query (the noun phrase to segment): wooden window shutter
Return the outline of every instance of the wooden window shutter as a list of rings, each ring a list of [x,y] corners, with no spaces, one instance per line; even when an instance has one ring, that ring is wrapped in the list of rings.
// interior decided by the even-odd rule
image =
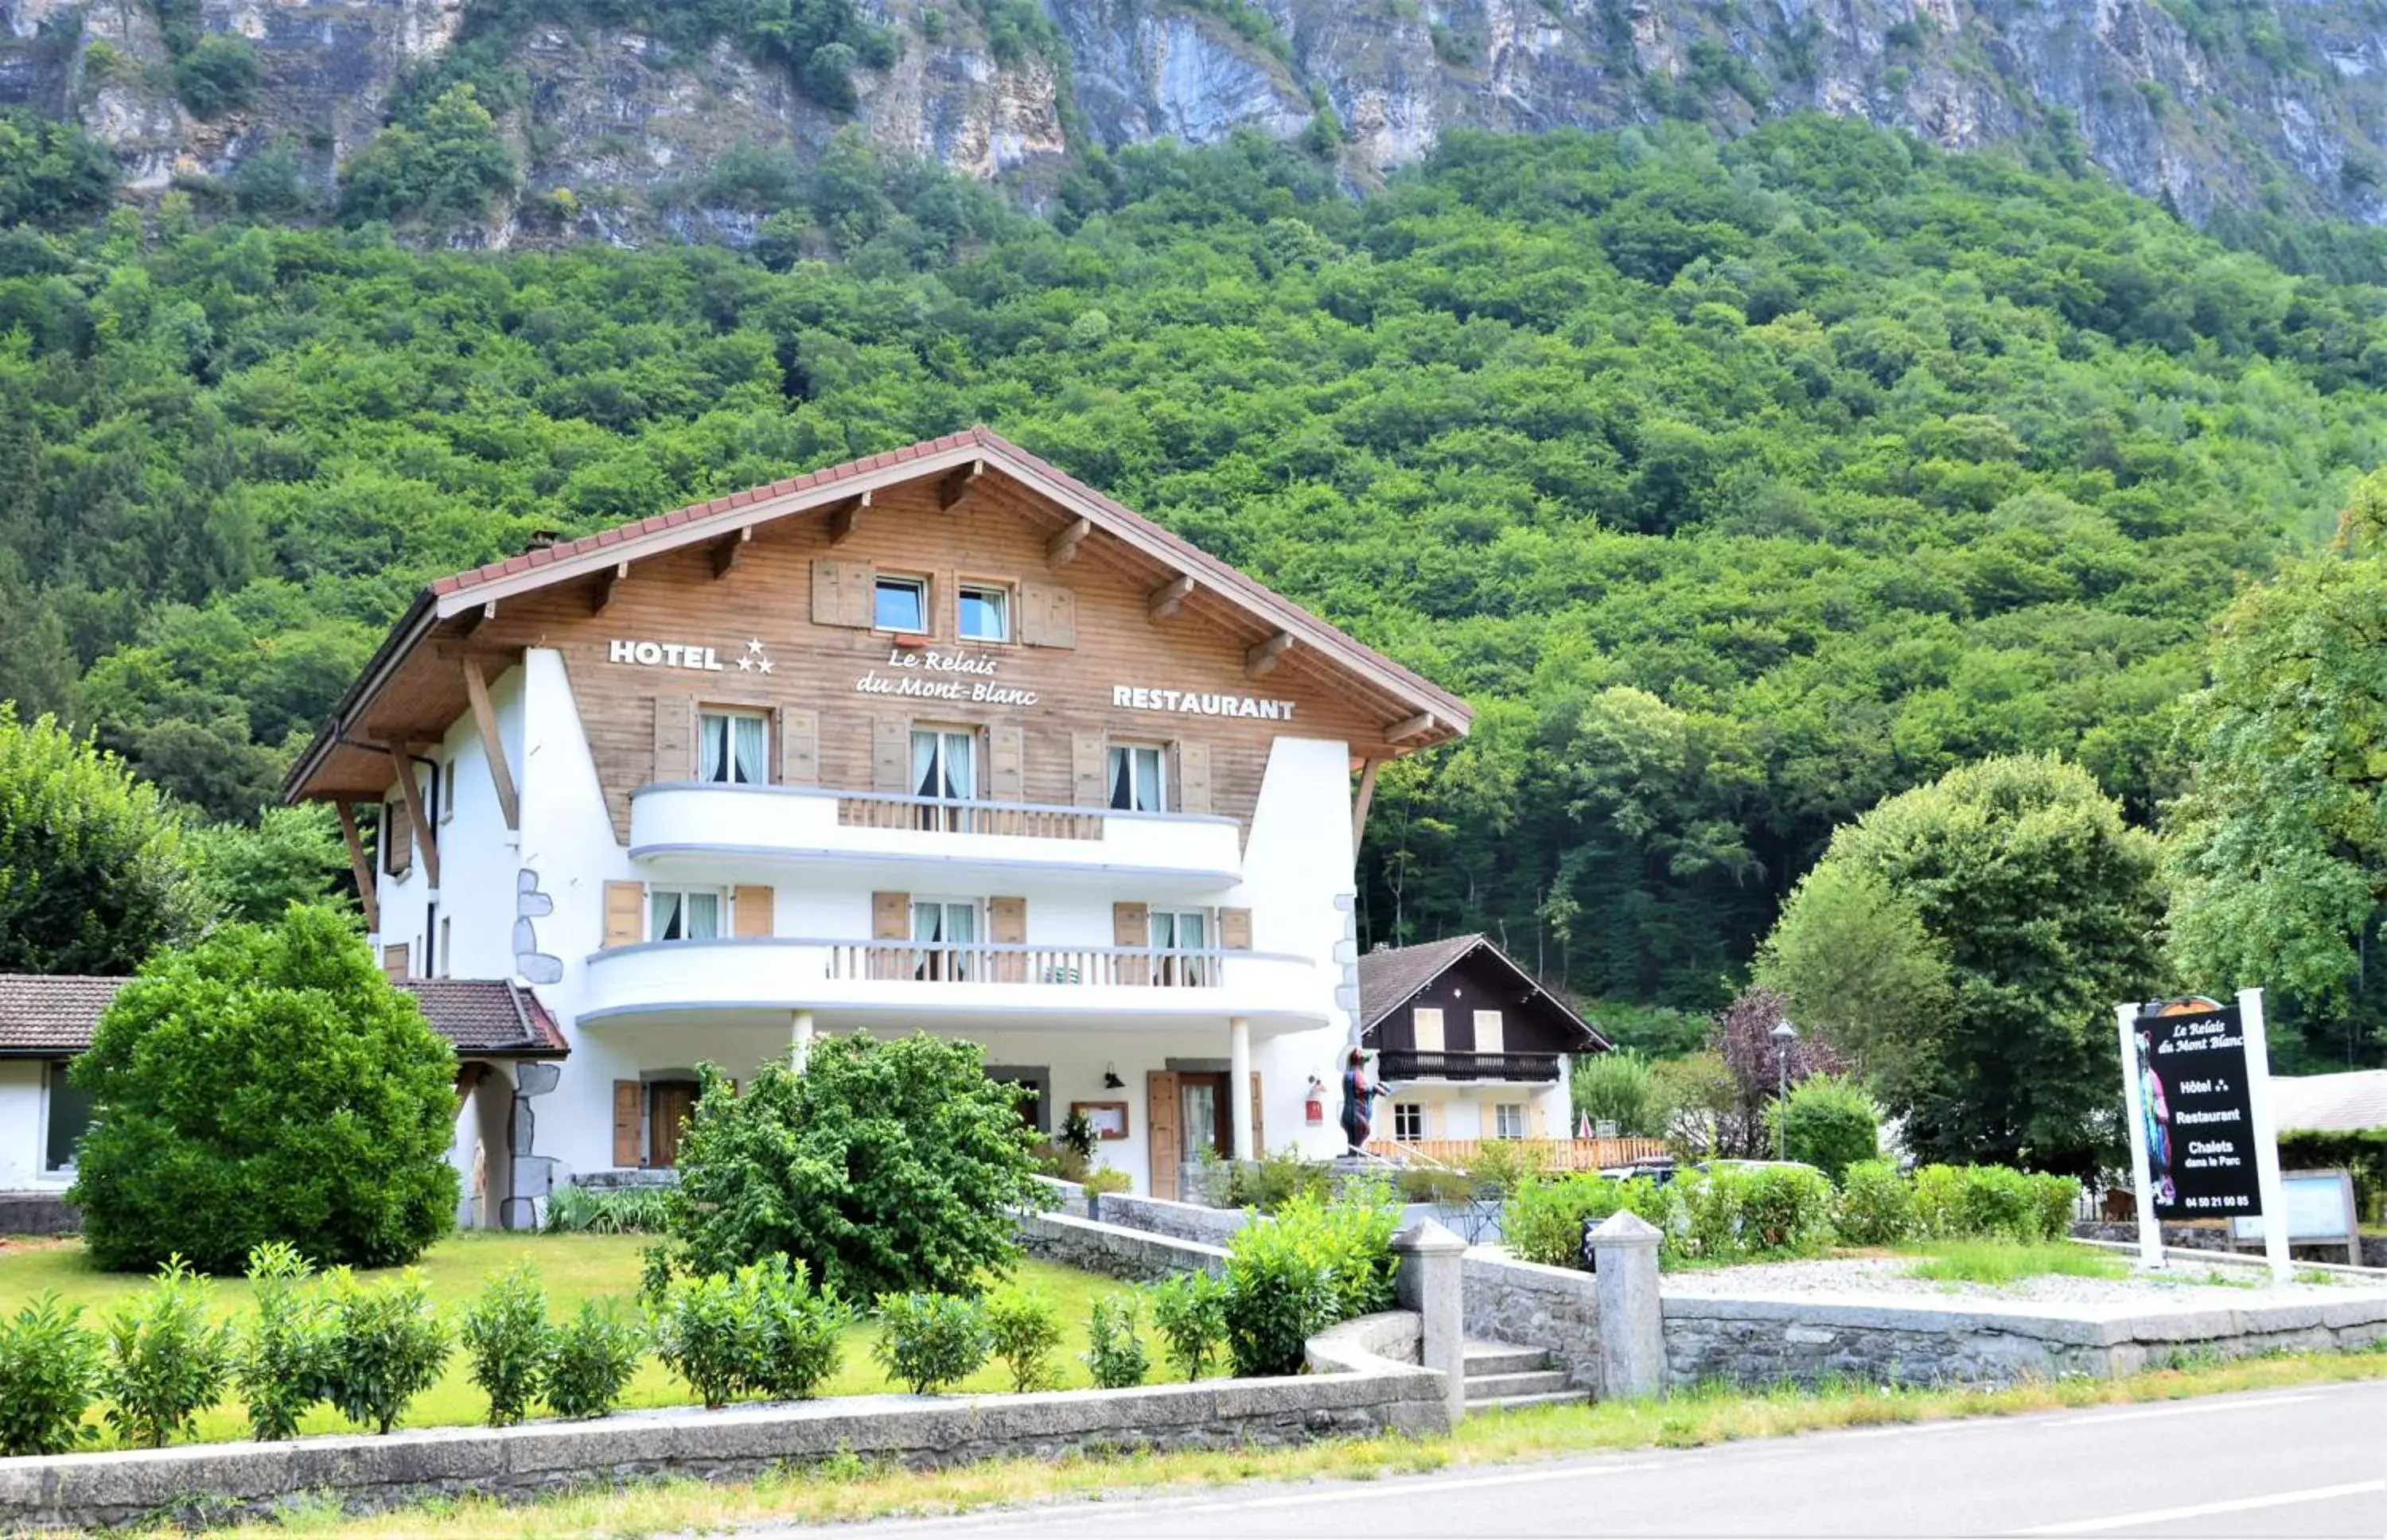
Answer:
[[[1150,927],[1149,907],[1144,903],[1114,903],[1114,945],[1122,948],[1143,948],[1149,945]],[[1151,981],[1151,962],[1147,956],[1121,956],[1116,958],[1118,983],[1142,986]]]
[[[1503,1013],[1497,1009],[1479,1009],[1472,1012],[1473,1048],[1476,1053],[1498,1054],[1505,1052]]]
[[[873,717],[872,742],[872,789],[887,793],[904,793],[913,790],[909,776],[911,747],[909,721],[902,716],[880,714]]]
[[[652,780],[658,783],[690,780],[696,774],[697,704],[692,695],[658,694],[653,702],[654,716]]]
[[[1440,1054],[1446,1049],[1445,1016],[1442,1008],[1421,1006],[1411,1009],[1412,1045],[1416,1052]]]
[[[382,804],[377,830],[384,855],[383,868],[385,874],[394,877],[402,877],[410,871],[412,864],[412,826],[401,803],[392,802]]]
[[[609,881],[604,886],[604,928],[602,946],[606,948],[637,943],[643,940],[644,889],[641,883],[634,881]]]
[[[1221,908],[1218,913],[1218,933],[1220,947],[1227,950],[1253,950],[1252,912],[1247,908]]]
[[[866,562],[821,557],[812,562],[812,618],[815,624],[868,629],[875,619],[875,568]]]
[[[1176,747],[1179,812],[1206,814],[1212,811],[1210,746],[1206,743],[1181,740]]]
[[[1018,896],[992,896],[989,900],[989,940],[1000,944],[1026,944],[1026,899]]]
[[[1019,592],[1018,637],[1023,645],[1066,649],[1073,649],[1078,646],[1074,590],[1057,584],[1022,583]]]
[[[1263,1103],[1261,1072],[1253,1069],[1250,1073],[1251,1087],[1250,1096],[1253,1145],[1253,1153],[1256,1157],[1264,1156],[1267,1153],[1262,1113]]]
[[[1445,1105],[1438,1102],[1425,1103],[1424,1131],[1427,1138],[1439,1140],[1446,1137],[1446,1118]]]
[[[902,940],[910,939],[910,894],[903,892],[874,892],[872,896],[873,938],[881,940]]]
[[[1179,1080],[1176,1072],[1151,1071],[1147,1073],[1147,1136],[1151,1196],[1172,1201],[1178,1197],[1179,1131]]]
[[[1547,1122],[1546,1109],[1541,1101],[1537,1099],[1528,1104],[1528,1135],[1535,1141],[1547,1138]]]
[[[771,937],[775,932],[775,890],[768,885],[738,885],[733,891],[733,936],[740,938]]]
[[[1072,804],[1082,807],[1104,807],[1108,802],[1106,782],[1107,760],[1105,736],[1099,732],[1079,732],[1072,735]]]
[[[819,713],[815,709],[786,707],[778,712],[779,760],[779,782],[789,785],[817,785],[819,781]]]
[[[995,800],[1020,801],[1024,799],[1024,729],[1017,724],[996,725],[989,729],[989,795]]]
[[[636,1168],[641,1164],[641,1117],[644,1100],[642,1083],[634,1079],[618,1079],[613,1082],[613,1159],[615,1168]]]
[[[410,978],[410,948],[407,943],[386,945],[383,950],[383,972],[391,981],[399,981]]]

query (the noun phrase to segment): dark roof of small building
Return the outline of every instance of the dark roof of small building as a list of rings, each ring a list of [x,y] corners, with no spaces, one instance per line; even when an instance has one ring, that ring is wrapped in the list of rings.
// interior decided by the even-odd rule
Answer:
[[[464,1055],[488,1057],[558,1057],[569,1052],[561,1032],[532,991],[505,980],[419,979],[400,981],[399,986],[414,995],[430,1026]],[[0,974],[0,1057],[54,1057],[77,1054],[89,1046],[99,1016],[128,979],[118,977]]]
[[[1481,952],[1514,976],[1530,994],[1582,1032],[1587,1041],[1603,1052],[1611,1045],[1561,999],[1547,990],[1481,932],[1400,948],[1382,948],[1361,955],[1358,963],[1361,1032],[1366,1034],[1464,960]]]

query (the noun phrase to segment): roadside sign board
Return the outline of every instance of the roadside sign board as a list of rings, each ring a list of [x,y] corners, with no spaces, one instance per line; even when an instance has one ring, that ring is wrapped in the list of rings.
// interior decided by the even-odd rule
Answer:
[[[2135,1072],[2149,1155],[2149,1176],[2156,1216],[2162,1218],[2204,1218],[2258,1214],[2262,1211],[2245,1040],[2237,1006],[2222,1005],[2190,1013],[2139,1016],[2133,1025]]]

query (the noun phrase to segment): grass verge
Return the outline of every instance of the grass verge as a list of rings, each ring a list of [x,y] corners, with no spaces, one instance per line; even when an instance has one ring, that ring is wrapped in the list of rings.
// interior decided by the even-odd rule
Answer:
[[[2027,1244],[1988,1241],[1949,1241],[1928,1243],[1917,1248],[1923,1258],[1913,1270],[1913,1276],[1931,1281],[2004,1284],[2028,1277],[2052,1274],[2078,1277],[2119,1279],[2129,1276],[2129,1264],[2119,1256],[2065,1242]]]
[[[1452,1435],[1424,1439],[1388,1437],[1282,1449],[1067,1457],[1057,1460],[1004,1459],[928,1473],[890,1469],[848,1458],[747,1483],[714,1485],[686,1479],[624,1490],[585,1491],[509,1508],[478,1496],[449,1499],[360,1520],[346,1520],[326,1506],[291,1508],[276,1524],[248,1526],[236,1534],[481,1540],[575,1535],[625,1536],[715,1531],[763,1521],[810,1523],[945,1514],[1029,1503],[1213,1486],[1234,1482],[1374,1478],[1443,1469],[1653,1446],[1682,1447],[1850,1427],[1991,1416],[2387,1377],[2387,1345],[2357,1352],[2288,1355],[2150,1371],[2118,1380],[2041,1382],[2001,1390],[1893,1390],[1850,1384],[1745,1393],[1715,1385],[1661,1401],[1552,1407],[1472,1418]]]

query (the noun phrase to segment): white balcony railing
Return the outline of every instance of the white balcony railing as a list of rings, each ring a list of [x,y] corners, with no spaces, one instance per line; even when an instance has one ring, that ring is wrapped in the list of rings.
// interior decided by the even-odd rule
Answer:
[[[861,1020],[991,1016],[1028,1026],[1040,1016],[1107,1023],[1138,1019],[1219,1020],[1233,1015],[1281,1024],[1310,1025],[1334,1018],[1333,991],[1340,971],[1295,955],[1216,949],[1183,950],[980,943],[957,945],[840,939],[755,938],[640,943],[600,951],[585,960],[579,1022],[763,1014],[803,1007]]]
[[[813,788],[728,786],[706,783],[661,783],[638,789],[632,798],[630,854],[650,872],[715,881],[720,873],[803,863],[848,864],[893,876],[908,862],[927,879],[978,864],[991,871],[1030,867],[1056,878],[1099,882],[1122,877],[1154,880],[1180,891],[1220,889],[1241,879],[1242,853],[1239,826],[1233,818],[831,790]]]

